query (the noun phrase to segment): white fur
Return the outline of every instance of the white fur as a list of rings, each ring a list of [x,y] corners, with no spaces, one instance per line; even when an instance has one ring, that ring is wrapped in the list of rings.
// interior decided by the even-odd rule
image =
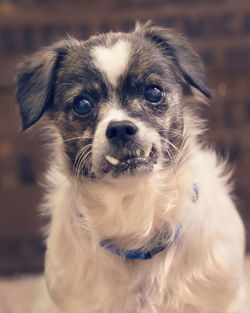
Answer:
[[[246,303],[246,291],[243,273],[244,237],[243,226],[235,207],[229,196],[230,188],[224,165],[219,163],[214,153],[198,144],[196,136],[199,132],[195,125],[196,121],[186,111],[185,116],[185,132],[188,139],[185,148],[186,157],[179,160],[175,169],[164,170],[157,167],[150,175],[139,177],[127,177],[101,182],[97,184],[75,181],[67,176],[63,164],[53,164],[48,174],[49,188],[45,205],[51,218],[51,224],[48,232],[46,262],[46,278],[49,294],[59,308],[44,298],[41,307],[37,306],[33,313],[72,313],[234,313],[248,313],[249,309]],[[173,228],[181,221],[182,227],[179,237],[169,249],[156,255],[150,260],[132,260],[128,261],[99,246],[100,240],[111,237],[126,238],[130,248],[137,248],[146,242],[153,230],[160,227],[165,221],[170,222]],[[194,181],[199,187],[199,197],[196,202],[192,202]],[[60,149],[56,148],[58,161],[61,155]],[[83,214],[84,218],[79,217],[79,212]]]
[[[110,47],[98,46],[95,47],[92,53],[94,57],[94,63],[96,64],[97,68],[104,72],[109,82],[114,86],[116,86],[118,77],[124,73],[128,63],[130,54],[130,45],[128,41],[120,40]]]

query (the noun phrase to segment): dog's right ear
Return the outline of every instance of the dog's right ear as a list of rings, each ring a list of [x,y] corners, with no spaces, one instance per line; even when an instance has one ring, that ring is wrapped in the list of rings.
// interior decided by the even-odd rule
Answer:
[[[20,109],[22,120],[22,129],[24,130],[28,128],[40,119],[40,118],[46,110],[53,102],[55,82],[56,80],[58,70],[60,67],[63,59],[67,52],[67,49],[61,44],[56,46],[47,48],[35,54],[19,66],[17,70],[17,77],[16,81],[17,85],[16,96]]]
[[[203,64],[199,56],[193,49],[188,42],[183,36],[176,32],[172,29],[161,27],[154,26],[150,21],[144,24],[137,23],[135,31],[143,34],[143,36],[155,43],[159,49],[161,49],[167,56],[171,58],[179,70],[184,81],[188,84],[196,88],[207,97],[211,99],[211,95],[206,83],[205,74]]]

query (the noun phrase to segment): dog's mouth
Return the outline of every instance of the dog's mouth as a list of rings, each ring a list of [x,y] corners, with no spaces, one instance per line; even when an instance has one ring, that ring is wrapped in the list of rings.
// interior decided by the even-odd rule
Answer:
[[[157,162],[158,154],[156,148],[151,143],[145,151],[140,149],[132,152],[132,151],[119,157],[119,158],[112,155],[107,154],[105,157],[105,164],[103,170],[104,174],[111,173],[114,178],[122,174],[137,175],[150,173],[153,169],[154,166]]]

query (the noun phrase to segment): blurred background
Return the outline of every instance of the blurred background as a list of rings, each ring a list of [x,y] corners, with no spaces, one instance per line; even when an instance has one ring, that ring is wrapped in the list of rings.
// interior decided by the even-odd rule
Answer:
[[[42,198],[42,189],[38,183],[43,181],[43,176],[46,165],[46,154],[43,150],[43,143],[35,136],[21,132],[20,121],[15,100],[14,72],[17,64],[27,55],[61,38],[68,33],[80,39],[85,39],[90,35],[111,30],[120,30],[125,31],[133,28],[136,20],[143,21],[151,19],[157,24],[173,27],[187,36],[204,60],[208,74],[209,86],[213,94],[213,99],[210,106],[204,107],[204,116],[209,119],[210,129],[206,136],[207,140],[213,142],[219,154],[228,155],[235,168],[236,200],[247,230],[247,246],[250,251],[250,235],[248,231],[250,224],[250,81],[250,0],[97,0],[0,0],[0,276],[19,273],[33,273],[42,271],[44,250],[40,229],[44,221],[39,216],[37,208]]]

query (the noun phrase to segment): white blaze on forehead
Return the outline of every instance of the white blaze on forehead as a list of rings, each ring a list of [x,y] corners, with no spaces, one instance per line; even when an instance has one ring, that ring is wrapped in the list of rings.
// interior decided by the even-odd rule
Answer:
[[[107,78],[112,85],[116,86],[118,77],[125,71],[129,60],[130,50],[130,46],[129,42],[123,40],[119,40],[112,46],[108,48],[103,46],[99,46],[95,47],[93,51],[94,61],[97,68],[103,72],[104,72]]]

